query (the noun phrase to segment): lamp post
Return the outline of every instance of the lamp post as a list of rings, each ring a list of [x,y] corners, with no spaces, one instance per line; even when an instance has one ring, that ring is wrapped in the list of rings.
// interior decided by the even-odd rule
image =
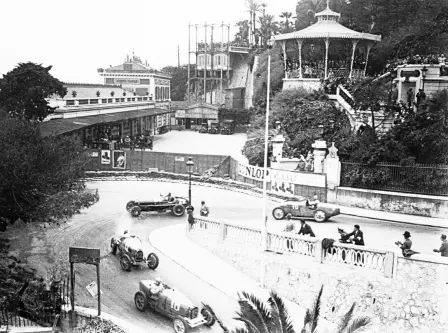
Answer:
[[[424,65],[421,71],[422,73],[422,89],[424,92],[424,88],[425,80],[427,74],[428,68],[425,66]]]
[[[323,124],[319,124],[318,126],[318,130],[319,138],[320,139],[322,140],[323,138],[324,130],[324,126]]]
[[[187,171],[189,175],[189,205],[191,205],[191,176],[193,172],[194,162],[193,162],[191,157],[189,157],[187,162],[186,163]]]

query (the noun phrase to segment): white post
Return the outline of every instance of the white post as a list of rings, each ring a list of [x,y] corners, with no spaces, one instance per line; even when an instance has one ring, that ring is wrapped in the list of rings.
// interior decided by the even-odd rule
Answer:
[[[352,76],[354,62],[354,59],[356,48],[358,41],[359,40],[352,40],[352,52],[351,63],[349,77],[350,79]]]
[[[282,47],[284,60],[285,74],[285,79],[289,78],[288,77],[287,61],[286,46],[286,41],[282,41]],[[269,93],[269,88],[268,90],[268,95]]]
[[[301,40],[297,40],[298,44],[299,56],[299,71],[300,75],[299,76],[301,80],[303,78],[302,69],[302,47],[303,41]]]
[[[268,141],[269,119],[269,106],[270,84],[270,63],[271,57],[269,54],[268,59],[268,63],[267,86],[267,97],[266,112],[265,135],[264,158],[264,166],[263,189],[263,208],[262,212],[263,220],[263,231],[262,233],[264,237],[262,244],[264,251],[267,247],[267,217],[266,212],[267,206],[266,208],[267,202],[267,181],[266,177],[267,173],[268,151]]]
[[[327,79],[328,77],[328,54],[330,42],[329,38],[328,37],[325,41],[325,74],[324,79]]]

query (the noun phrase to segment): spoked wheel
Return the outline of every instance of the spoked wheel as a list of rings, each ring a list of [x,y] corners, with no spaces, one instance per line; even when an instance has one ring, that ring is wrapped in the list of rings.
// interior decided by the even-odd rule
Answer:
[[[273,211],[273,216],[276,220],[280,220],[284,219],[285,215],[285,213],[283,209],[281,208],[275,208]]]
[[[150,253],[147,258],[147,264],[149,268],[154,270],[158,267],[159,263],[159,259],[157,255],[154,253]]]
[[[139,291],[135,294],[134,298],[134,301],[137,309],[142,312],[144,312],[146,308],[147,302],[147,301],[146,297],[144,293],[140,291]]]
[[[326,216],[325,212],[321,210],[318,210],[314,212],[314,217],[315,221],[320,222],[324,222],[326,220]]]
[[[132,266],[130,258],[126,255],[122,255],[120,259],[120,264],[123,270],[127,271],[131,271],[131,268]]]
[[[137,217],[140,216],[141,212],[141,208],[137,206],[135,206],[131,208],[130,212],[133,217]]]
[[[175,332],[178,333],[187,333],[188,331],[188,327],[185,321],[180,317],[175,317],[173,321],[173,327]]]
[[[129,211],[134,205],[135,207],[135,202],[133,201],[129,201],[126,205],[126,209]]]
[[[182,216],[183,214],[184,216],[185,211],[185,207],[182,205],[178,204],[178,205],[173,206],[172,211],[173,215],[177,216],[178,217]]]
[[[215,317],[210,313],[210,311],[204,308],[201,311],[202,316],[203,316],[206,321],[206,323],[204,323],[204,325],[209,327],[214,325],[215,321]]]

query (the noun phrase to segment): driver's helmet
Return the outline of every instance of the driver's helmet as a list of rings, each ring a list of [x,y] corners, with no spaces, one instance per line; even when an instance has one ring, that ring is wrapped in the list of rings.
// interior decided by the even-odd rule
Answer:
[[[155,280],[155,284],[158,285],[160,285],[162,281],[160,277],[157,277]]]

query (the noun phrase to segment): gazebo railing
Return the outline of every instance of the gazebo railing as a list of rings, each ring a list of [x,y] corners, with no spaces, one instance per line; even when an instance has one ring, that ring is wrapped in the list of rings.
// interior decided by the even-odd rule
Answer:
[[[324,69],[320,68],[312,68],[307,71],[303,67],[302,72],[302,78],[306,79],[309,78],[314,78],[325,79],[325,73]],[[329,78],[349,78],[350,74],[350,69],[344,68],[329,68],[327,74]],[[360,69],[353,69],[351,78],[355,79],[364,78],[364,70]],[[288,78],[300,78],[300,69],[295,69],[293,70],[288,70],[287,73]]]

